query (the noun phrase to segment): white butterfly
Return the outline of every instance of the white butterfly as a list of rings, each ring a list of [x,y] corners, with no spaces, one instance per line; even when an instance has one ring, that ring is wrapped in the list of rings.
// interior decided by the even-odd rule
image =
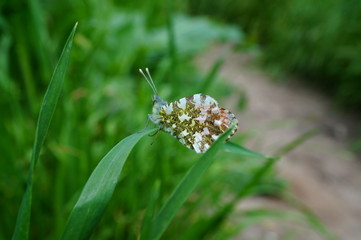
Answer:
[[[140,68],[139,70],[151,87],[154,93],[152,114],[147,115],[152,122],[158,125],[160,129],[169,133],[181,142],[186,147],[193,150],[198,153],[204,153],[220,135],[233,125],[234,127],[229,138],[237,131],[238,121],[233,113],[226,109],[219,107],[218,102],[211,97],[200,93],[185,97],[173,102],[169,103],[161,99],[158,94],[157,90],[147,67],[146,70],[148,78]]]

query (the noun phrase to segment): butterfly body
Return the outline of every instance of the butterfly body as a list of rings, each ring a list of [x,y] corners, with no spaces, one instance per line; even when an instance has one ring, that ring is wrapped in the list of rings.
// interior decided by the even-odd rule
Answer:
[[[238,121],[233,113],[226,109],[219,107],[218,101],[207,95],[199,93],[191,96],[185,97],[170,103],[163,101],[156,93],[153,97],[153,105],[152,114],[148,115],[149,119],[154,123],[158,125],[160,129],[170,134],[177,139],[186,147],[193,150],[198,153],[204,153],[221,134],[225,132],[228,128],[233,127],[233,130],[229,138],[237,131]],[[153,91],[157,93],[153,82],[151,82],[146,78],[150,85],[154,87]],[[151,80],[151,78],[147,68],[146,70]],[[141,73],[145,76],[141,70]]]
[[[148,118],[154,123],[156,124],[160,124],[161,120],[162,120],[162,116],[160,114],[160,110],[161,110],[163,106],[167,105],[168,103],[160,98],[158,95],[154,95],[153,100],[153,105],[152,114],[148,114]]]

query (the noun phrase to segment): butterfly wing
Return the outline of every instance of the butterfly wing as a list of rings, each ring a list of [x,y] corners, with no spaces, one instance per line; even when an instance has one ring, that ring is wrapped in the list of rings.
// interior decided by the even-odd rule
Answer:
[[[180,141],[185,146],[199,153],[204,153],[220,135],[233,125],[237,126],[233,130],[233,131],[230,137],[235,133],[237,129],[238,121],[235,117],[228,109],[220,108],[217,101],[211,97],[203,94],[196,94],[191,96],[183,98],[165,105],[161,108],[159,114],[161,118],[160,123],[160,127],[165,131],[169,133]]]

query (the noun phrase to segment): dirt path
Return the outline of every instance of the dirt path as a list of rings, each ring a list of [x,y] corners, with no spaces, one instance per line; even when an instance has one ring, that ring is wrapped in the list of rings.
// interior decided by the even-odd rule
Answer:
[[[237,114],[240,124],[239,132],[245,131],[253,133],[248,147],[266,154],[273,154],[275,150],[311,129],[320,129],[320,133],[284,157],[278,164],[278,170],[281,176],[286,178],[294,195],[309,207],[335,235],[341,239],[350,240],[361,240],[361,163],[352,152],[347,149],[348,142],[355,126],[355,122],[352,118],[333,112],[330,101],[318,93],[296,83],[278,84],[272,82],[270,77],[253,67],[249,55],[238,53],[229,55],[220,73],[221,78],[228,80],[233,86],[242,90],[246,93],[248,103],[245,111]],[[217,46],[196,60],[201,69],[209,70],[215,60],[225,52],[229,50],[229,46]],[[270,239],[282,239],[277,226],[268,227],[266,232],[254,236]],[[252,199],[253,203],[241,203],[244,204],[261,204],[271,205],[270,200]],[[308,235],[301,239],[320,239],[320,237]],[[271,233],[273,238],[266,237]],[[245,235],[242,239],[248,239]]]

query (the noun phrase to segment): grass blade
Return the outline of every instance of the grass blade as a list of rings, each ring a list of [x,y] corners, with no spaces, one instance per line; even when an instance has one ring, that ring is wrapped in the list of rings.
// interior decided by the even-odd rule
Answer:
[[[202,82],[199,88],[198,92],[207,92],[209,88],[213,83],[220,69],[223,65],[225,58],[225,57],[221,56],[223,57],[218,58],[214,64],[213,65],[210,71],[203,81]]]
[[[89,178],[80,196],[69,217],[64,231],[61,239],[88,239],[92,233],[92,232],[99,221],[113,193],[125,162],[129,154],[137,142],[143,137],[157,130],[157,128],[153,128],[138,132],[129,136],[124,139],[111,149],[99,163]]]
[[[160,181],[156,181],[152,189],[151,194],[146,211],[145,216],[144,215],[141,231],[141,236],[140,240],[144,240],[149,239],[149,233],[152,221],[151,221],[154,215],[156,206],[156,201],[157,201],[159,197],[160,185]]]
[[[179,84],[179,80],[177,76],[178,62],[177,50],[175,34],[173,15],[173,11],[174,5],[173,0],[167,0],[166,3],[167,10],[166,20],[167,28],[168,40],[168,44],[169,58],[171,63],[170,70],[170,74],[171,78],[172,88],[174,91],[178,88]]]
[[[36,129],[35,137],[32,154],[30,165],[29,175],[27,181],[27,185],[19,210],[15,228],[12,239],[22,239],[20,240],[28,239],[30,221],[32,198],[33,176],[36,164],[39,158],[41,148],[43,144],[50,125],[51,120],[57,104],[61,91],[64,79],[70,56],[73,39],[77,27],[77,23],[71,32],[63,49],[63,51],[56,66],[52,77],[44,97],[40,111]]]
[[[254,152],[243,147],[238,145],[231,142],[228,142],[222,147],[225,151],[230,152],[241,155],[247,157],[261,158],[265,159],[269,158],[268,156],[255,152]]]
[[[282,156],[290,152],[305,142],[320,133],[318,129],[313,129],[306,132],[299,136],[298,137],[287,144],[286,144],[276,151],[275,156]]]
[[[312,218],[314,219],[309,219],[308,213],[304,213],[301,208],[299,213],[291,210],[283,210],[279,209],[275,210],[271,209],[260,209],[254,209],[243,211],[241,214],[243,219],[240,224],[233,226],[234,230],[229,237],[239,235],[239,233],[252,226],[253,225],[261,223],[267,220],[271,220],[276,223],[278,220],[280,225],[283,222],[292,222],[297,229],[299,224],[305,225],[309,225],[315,233],[317,233],[325,239],[330,240],[339,240],[336,236],[329,232],[327,228],[313,215]],[[301,232],[297,233],[298,231],[292,228],[287,231],[295,231],[298,237],[302,236],[304,233]],[[298,239],[296,236],[294,239]]]
[[[214,159],[216,153],[221,147],[224,142],[228,137],[233,129],[229,128],[225,133],[220,136],[217,140],[208,150],[194,165],[187,173],[179,184],[174,191],[168,200],[163,206],[158,214],[153,221],[150,235],[150,239],[155,240],[159,239],[169,224],[172,219],[185,201],[195,188],[199,181],[202,176],[208,168],[212,163]]]
[[[306,219],[306,221],[309,225],[311,227],[317,232],[322,235],[325,239],[330,240],[338,240],[338,237],[331,232],[318,218],[308,207],[291,194],[286,193],[283,197],[283,199],[296,208],[303,214]]]

